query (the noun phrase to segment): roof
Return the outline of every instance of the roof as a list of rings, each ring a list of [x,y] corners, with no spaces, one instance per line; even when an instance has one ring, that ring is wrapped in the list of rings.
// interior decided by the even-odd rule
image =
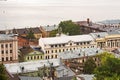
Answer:
[[[86,56],[94,56],[104,51],[99,48],[82,48],[77,50],[71,51],[67,51],[60,53],[58,53],[58,57],[62,59],[66,59],[79,58]]]
[[[12,74],[15,74],[25,72],[23,73],[29,72],[33,72],[38,70],[38,68],[43,67],[45,65],[46,66],[50,66],[50,63],[53,63],[53,66],[59,66],[60,64],[60,59],[51,59],[47,60],[43,60],[33,61],[28,62],[14,63],[4,64],[6,68],[7,71]],[[22,71],[22,69],[20,68],[24,67],[24,71]]]
[[[109,35],[116,34],[120,34],[120,29],[116,29],[118,30],[110,31],[108,33]]]
[[[57,44],[68,43],[70,41],[76,42],[80,42],[93,41],[94,40],[92,36],[88,35],[76,35],[74,36],[68,36],[54,37],[44,38],[40,38],[39,41],[40,41],[44,44]]]
[[[11,36],[14,36],[14,34],[9,35],[5,34],[0,34],[0,40],[13,40],[15,39]]]
[[[42,33],[40,29],[38,28],[40,27],[36,27],[32,28],[25,28],[17,29],[13,29],[13,33],[16,33],[20,35],[27,34],[28,34],[29,31],[32,30],[32,32],[36,34],[41,33]]]
[[[23,76],[19,76],[20,80],[43,80],[39,77],[35,77]]]
[[[40,27],[36,27],[34,28],[29,28],[27,29],[32,30],[33,33],[34,31],[34,34],[42,33],[40,29],[38,28]]]
[[[60,66],[56,68],[57,77],[59,78],[63,77],[66,77],[75,76],[75,73],[69,68],[63,65],[60,65]]]
[[[21,35],[29,33],[28,32],[26,28],[22,28],[24,29],[15,29],[17,33],[17,34]]]
[[[57,25],[52,25],[50,26],[46,26],[42,27],[46,30],[44,31],[51,31],[59,28],[58,27]]]
[[[95,39],[99,38],[103,38],[109,34],[106,32],[99,32],[97,33],[90,33],[91,36]]]
[[[29,46],[25,46],[27,47],[21,47],[23,48],[19,49],[23,55],[25,55],[29,53],[35,51]]]
[[[78,75],[76,76],[82,77],[86,80],[93,80],[94,76],[95,75],[85,74],[80,74],[82,75]]]
[[[83,26],[86,27],[88,27],[94,29],[96,29],[100,31],[108,31],[106,32],[118,30],[120,27],[118,27],[116,26],[103,24],[90,22],[88,25],[87,21],[79,21],[75,23]]]

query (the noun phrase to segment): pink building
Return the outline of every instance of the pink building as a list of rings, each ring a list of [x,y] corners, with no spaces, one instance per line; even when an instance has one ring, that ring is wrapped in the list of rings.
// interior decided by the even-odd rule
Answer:
[[[18,46],[17,35],[13,34],[8,35],[6,34],[0,34],[0,63],[11,63],[18,62]]]

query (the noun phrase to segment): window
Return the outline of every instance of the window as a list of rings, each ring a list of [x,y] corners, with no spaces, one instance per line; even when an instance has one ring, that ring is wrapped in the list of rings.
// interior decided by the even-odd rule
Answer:
[[[31,57],[31,61],[33,59],[32,55]]]
[[[54,51],[57,53],[57,50]]]
[[[47,60],[47,55],[46,58]]]
[[[12,47],[12,44],[10,44],[10,47]]]
[[[4,45],[7,47],[5,48],[8,48],[8,44]]]
[[[10,57],[10,61],[12,61],[12,57]]]
[[[8,61],[8,57],[6,57],[6,61]]]
[[[58,51],[61,52],[61,50]]]
[[[10,53],[12,53],[12,50],[10,50]]]
[[[48,52],[49,54],[49,51]]]
[[[69,44],[72,45],[72,43]]]
[[[37,59],[39,59],[39,56],[37,56]]]
[[[51,49],[53,46],[54,45],[51,45]]]
[[[65,44],[62,45],[65,46]]]
[[[55,55],[55,58],[57,58],[57,55]]]
[[[53,53],[53,50],[50,52]]]
[[[47,51],[46,52],[47,54]]]
[[[57,47],[57,45],[54,46]]]
[[[79,45],[79,43],[76,43],[76,45]]]
[[[43,58],[41,55],[41,60]]]
[[[84,42],[84,46],[86,43],[87,42]]]
[[[36,56],[34,56],[34,61],[36,58]]]
[[[64,48],[63,51],[64,53]]]
[[[29,60],[29,56],[28,55],[27,60]]]
[[[4,54],[4,50],[2,50],[1,53]]]
[[[51,55],[52,60],[53,59],[53,55]]]
[[[5,45],[1,44],[1,48],[4,48],[4,46]]]
[[[49,55],[48,58],[49,60]]]
[[[6,50],[6,54],[8,54],[8,50]]]
[[[87,44],[90,44],[90,42],[87,42]]]
[[[4,58],[2,58],[2,61],[4,61]]]

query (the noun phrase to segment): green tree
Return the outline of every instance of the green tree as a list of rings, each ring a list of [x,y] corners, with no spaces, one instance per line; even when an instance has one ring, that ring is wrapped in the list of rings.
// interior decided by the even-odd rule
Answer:
[[[7,76],[5,72],[5,68],[3,64],[0,64],[0,80],[7,80]]]
[[[100,57],[101,61],[101,65],[95,69],[95,76],[96,80],[120,80],[120,59],[116,58],[110,53],[105,52],[101,54]]]
[[[84,67],[83,67],[85,75],[86,74],[93,74],[94,70],[96,67],[95,61],[91,58],[87,59],[88,60],[84,63]]]
[[[49,36],[51,37],[55,37],[58,32],[58,29],[54,30],[51,31]]]
[[[69,33],[69,35],[79,35],[80,33],[80,26],[76,24],[73,22],[71,21],[73,20],[69,20],[67,21],[63,21],[59,23],[59,27],[63,28],[62,29],[62,32],[66,34]]]
[[[32,30],[30,30],[27,35],[26,37],[30,40],[35,39],[34,32],[33,34]]]

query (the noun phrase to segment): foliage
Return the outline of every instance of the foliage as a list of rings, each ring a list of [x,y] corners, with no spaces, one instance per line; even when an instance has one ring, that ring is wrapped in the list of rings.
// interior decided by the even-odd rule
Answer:
[[[69,35],[79,35],[80,33],[80,29],[79,25],[78,25],[73,22],[71,21],[73,20],[69,20],[67,21],[63,21],[59,23],[59,27],[61,27],[64,34],[65,32],[65,34],[69,33]]]
[[[88,60],[84,63],[84,67],[83,67],[85,75],[86,74],[93,74],[94,70],[96,67],[95,61],[91,58],[87,59]]]
[[[5,69],[3,64],[0,64],[0,80],[7,80],[7,75],[6,77]]]
[[[77,80],[77,78],[75,77],[73,77],[72,80]]]
[[[95,74],[96,80],[120,80],[120,59],[116,58],[112,55],[110,53],[104,52],[105,53],[101,54],[101,65],[95,69]]]
[[[56,30],[53,30],[51,31],[49,36],[51,37],[55,37],[58,32],[57,28]]]
[[[30,40],[35,39],[34,32],[33,34],[32,30],[30,30],[27,35],[26,37]]]

